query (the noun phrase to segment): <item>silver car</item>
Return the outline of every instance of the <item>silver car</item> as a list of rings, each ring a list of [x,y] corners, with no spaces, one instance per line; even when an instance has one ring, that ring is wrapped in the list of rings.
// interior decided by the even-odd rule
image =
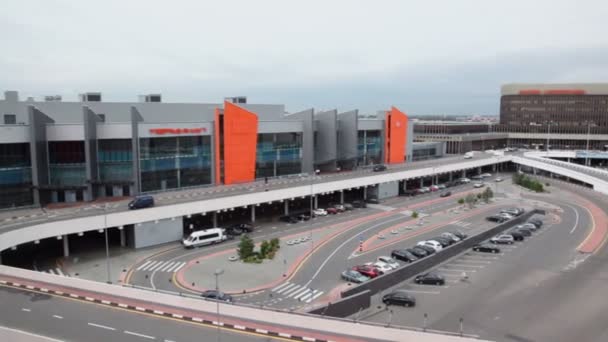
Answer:
[[[490,239],[490,243],[491,242],[495,244],[512,244],[514,243],[514,239],[512,235],[504,234],[500,234]]]

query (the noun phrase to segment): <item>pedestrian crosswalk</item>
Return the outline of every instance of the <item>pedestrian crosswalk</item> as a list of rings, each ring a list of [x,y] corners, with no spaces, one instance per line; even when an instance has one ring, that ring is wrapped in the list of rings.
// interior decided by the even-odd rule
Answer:
[[[464,228],[469,226],[473,223],[470,222],[460,221],[454,221],[449,223],[452,225],[454,225],[459,226]]]
[[[69,277],[69,275],[65,273],[59,268],[57,267],[58,268],[43,270],[40,271],[42,272],[57,275],[67,277]]]
[[[320,297],[324,292],[320,290],[288,282],[286,282],[270,290],[275,294],[288,298],[292,298],[292,299],[307,303],[310,303]]]
[[[176,272],[186,265],[186,262],[178,261],[162,261],[148,260],[135,269],[138,271],[155,272],[167,272],[171,273]]]

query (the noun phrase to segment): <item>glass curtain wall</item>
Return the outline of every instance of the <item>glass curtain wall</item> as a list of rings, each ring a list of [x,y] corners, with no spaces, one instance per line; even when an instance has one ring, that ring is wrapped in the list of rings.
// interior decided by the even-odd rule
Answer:
[[[50,186],[85,186],[86,176],[86,165],[84,141],[48,141],[49,159]]]
[[[146,138],[140,138],[140,160],[142,192],[145,192],[211,184],[211,136],[186,136],[184,137]]]
[[[256,155],[256,178],[272,177],[277,176],[301,173],[302,165],[302,135],[299,131],[292,133],[258,134],[258,139]]]
[[[364,165],[377,164],[382,162],[382,156],[383,148],[381,130],[359,130],[358,133],[358,165]]]
[[[133,180],[132,149],[131,139],[115,139],[111,140],[98,140],[98,156],[99,178],[102,183],[123,182],[129,182]]]
[[[0,144],[0,208],[5,208],[29,205],[33,204],[31,168],[31,164],[29,144],[25,143],[18,143],[14,144]]]

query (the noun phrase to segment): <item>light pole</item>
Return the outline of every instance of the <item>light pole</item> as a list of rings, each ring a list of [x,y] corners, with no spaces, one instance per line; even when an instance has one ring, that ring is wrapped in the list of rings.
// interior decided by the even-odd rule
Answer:
[[[586,149],[585,166],[589,166],[589,154],[590,136],[590,130],[591,126],[595,126],[595,123],[592,121],[585,121],[585,122],[587,125],[587,136]]]
[[[112,283],[111,278],[110,260],[109,251],[108,226],[107,228],[107,211],[108,207],[107,202],[104,206],[104,224],[105,242],[107,271],[107,283],[110,284]]]
[[[557,123],[553,121],[548,121],[546,122],[547,126],[547,143],[546,150],[548,155],[549,150],[550,136],[550,127],[555,124]]]
[[[217,323],[217,341],[220,342],[221,338],[220,319],[220,309],[219,298],[216,298],[216,303]],[[219,296],[219,276],[224,273],[224,270],[220,268],[219,268],[214,271],[215,278],[215,286],[216,292]]]

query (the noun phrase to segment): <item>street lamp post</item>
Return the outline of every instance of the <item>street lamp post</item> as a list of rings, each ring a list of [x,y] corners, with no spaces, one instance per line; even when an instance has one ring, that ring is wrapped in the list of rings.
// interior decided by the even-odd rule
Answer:
[[[217,323],[217,341],[220,342],[221,338],[220,319],[221,319],[220,314],[220,309],[219,298],[216,298],[216,303]],[[214,271],[215,278],[215,288],[217,293],[219,294],[219,276],[224,273],[224,270],[220,268],[219,268]]]
[[[548,155],[549,149],[550,137],[551,131],[550,129],[552,125],[556,124],[556,122],[552,121],[548,121],[547,124],[547,143],[546,150]]]
[[[109,249],[108,227],[107,226],[107,213],[108,207],[107,202],[104,206],[104,225],[105,241],[106,257],[107,279],[107,283],[110,284],[112,283],[111,279],[111,275]]]
[[[585,122],[587,125],[587,136],[586,149],[585,166],[589,166],[589,154],[590,136],[590,129],[593,124],[593,126],[595,125],[594,122],[590,121],[585,121]]]

